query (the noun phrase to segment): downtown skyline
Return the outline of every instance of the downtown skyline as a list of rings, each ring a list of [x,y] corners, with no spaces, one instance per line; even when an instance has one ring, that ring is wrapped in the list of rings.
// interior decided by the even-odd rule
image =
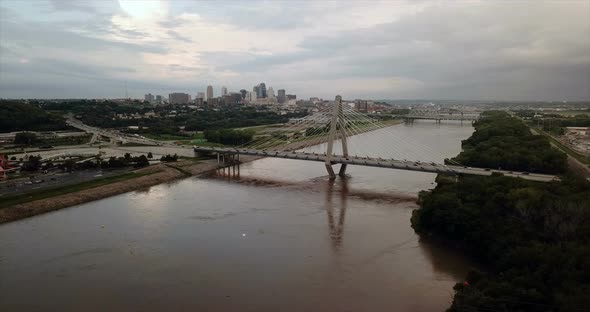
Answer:
[[[590,1],[576,1],[559,3],[541,2],[357,2],[336,3],[332,2],[206,2],[126,0],[84,1],[54,0],[25,1],[5,0],[0,3],[0,98],[122,98],[125,94],[125,83],[129,97],[141,98],[148,93],[186,92],[194,96],[197,91],[205,91],[208,85],[223,86],[234,92],[265,80],[269,86],[282,86],[302,98],[316,97],[331,98],[337,93],[349,98],[399,99],[516,100],[589,100],[590,93]]]

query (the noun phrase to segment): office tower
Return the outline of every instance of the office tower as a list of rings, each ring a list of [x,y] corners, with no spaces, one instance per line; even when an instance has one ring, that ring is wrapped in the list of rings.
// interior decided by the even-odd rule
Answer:
[[[259,90],[258,97],[261,98],[266,98],[267,96],[267,92],[265,82],[264,84],[263,82],[259,84]]]
[[[172,104],[188,104],[190,101],[190,95],[185,93],[173,93],[169,94],[169,103]]]
[[[240,92],[242,96],[242,99],[245,99],[247,94],[247,90],[243,89],[241,89]]]
[[[355,99],[355,106],[354,104],[355,110],[362,112],[367,112],[368,110],[368,101],[364,100],[357,99],[356,101]]]
[[[258,85],[256,86],[254,86],[253,89],[253,97],[257,98],[258,97],[259,97],[260,90],[260,86]]]
[[[279,89],[278,91],[277,98],[277,102],[280,104],[282,104],[286,102],[286,93],[285,89]]]
[[[207,85],[207,92],[206,90],[207,99],[208,101],[211,97],[212,99],[214,95],[213,91],[213,88],[210,84],[208,87]]]
[[[158,104],[162,104],[163,100],[163,99],[162,95],[157,95],[155,99],[157,105]]]
[[[221,95],[222,97],[228,94],[227,88],[224,86],[222,86],[221,91]]]
[[[154,95],[153,95],[150,93],[149,93],[145,95],[145,101],[149,103],[153,103],[154,101]]]

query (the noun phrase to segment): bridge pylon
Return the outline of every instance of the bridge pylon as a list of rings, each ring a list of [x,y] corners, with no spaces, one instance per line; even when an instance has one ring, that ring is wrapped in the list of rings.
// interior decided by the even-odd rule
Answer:
[[[342,103],[342,98],[339,94],[335,98],[335,103],[333,107],[333,112],[330,124],[330,130],[328,134],[327,148],[325,164],[327,170],[329,175],[330,179],[335,179],[336,175],[332,167],[333,151],[333,144],[336,139],[340,136],[342,144],[343,157],[348,157],[347,139],[346,135],[345,130],[346,123],[344,119]],[[347,164],[341,164],[341,166],[338,175],[344,178],[346,171]]]

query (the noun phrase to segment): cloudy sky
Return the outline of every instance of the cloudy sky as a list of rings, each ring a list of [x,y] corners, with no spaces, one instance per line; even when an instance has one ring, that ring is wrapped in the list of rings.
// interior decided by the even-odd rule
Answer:
[[[557,2],[527,1],[360,1],[265,1],[259,2],[103,0],[0,0],[0,98],[85,98],[124,97],[126,81],[130,97],[142,98],[144,93],[163,94],[179,90],[194,95],[211,83],[217,95],[223,84],[231,91],[247,89],[262,81],[276,89],[282,88],[303,98],[314,96],[332,99],[336,93],[346,98],[532,100],[590,100],[590,1]]]

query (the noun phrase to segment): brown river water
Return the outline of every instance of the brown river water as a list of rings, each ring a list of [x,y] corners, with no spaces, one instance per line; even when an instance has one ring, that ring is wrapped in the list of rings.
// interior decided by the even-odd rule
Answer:
[[[217,175],[186,179],[69,208],[0,226],[0,311],[443,311],[451,304],[453,284],[464,278],[472,263],[462,255],[441,245],[418,238],[410,226],[410,218],[418,191],[434,187],[434,174],[386,169],[349,166],[348,179],[329,182],[323,163],[268,158],[241,165],[239,179]],[[405,140],[413,140],[448,158],[460,152],[460,140],[470,137],[472,126],[450,123],[417,122],[388,128]],[[351,141],[357,140],[371,148],[369,139],[352,137]],[[374,138],[376,146],[384,143]]]

